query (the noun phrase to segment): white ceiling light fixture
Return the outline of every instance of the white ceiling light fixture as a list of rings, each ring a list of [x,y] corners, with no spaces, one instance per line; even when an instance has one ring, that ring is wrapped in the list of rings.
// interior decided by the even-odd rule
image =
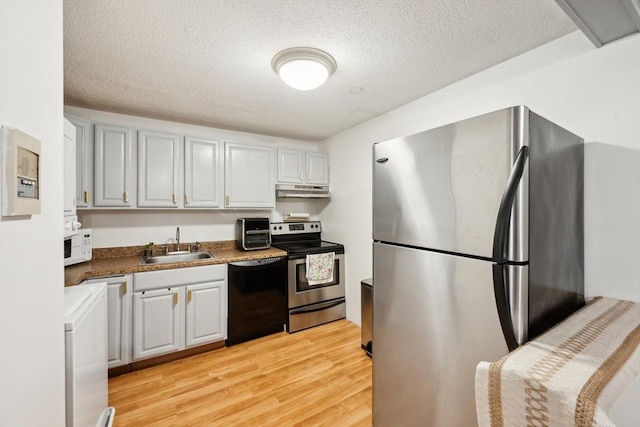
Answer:
[[[314,89],[320,86],[335,72],[337,65],[333,57],[327,53],[319,49],[304,47],[296,47],[283,50],[274,56],[272,62],[272,66],[274,70],[286,84],[296,89],[306,91]]]

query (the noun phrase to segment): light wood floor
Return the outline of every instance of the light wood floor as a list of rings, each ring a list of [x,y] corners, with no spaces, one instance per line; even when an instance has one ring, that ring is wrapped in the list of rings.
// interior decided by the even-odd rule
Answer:
[[[245,343],[109,379],[109,404],[116,408],[115,427],[140,426],[371,426],[371,361],[360,348],[360,329],[345,319],[292,334],[280,333]]]

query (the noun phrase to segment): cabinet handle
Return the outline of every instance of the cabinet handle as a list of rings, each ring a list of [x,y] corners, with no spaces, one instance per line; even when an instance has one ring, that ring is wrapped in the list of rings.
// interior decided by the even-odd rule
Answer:
[[[179,297],[177,292],[175,293],[174,294],[173,301],[174,305],[177,305],[179,300]]]
[[[191,302],[192,298],[192,290],[189,290],[188,293],[188,297],[187,295],[188,302]]]
[[[304,179],[304,174],[301,170],[300,172],[300,181],[302,182]]]
[[[123,295],[127,293],[128,289],[127,286],[127,282],[122,282],[121,285],[121,287]]]
[[[311,173],[309,172],[311,171],[307,172],[307,179],[309,182],[311,174]]]
[[[129,192],[127,191],[125,191],[123,195],[123,201],[126,203],[130,202],[129,201]]]
[[[189,204],[190,202],[189,195],[187,194],[185,194],[185,204]]]
[[[225,205],[228,206],[229,204],[229,196],[227,196],[229,195],[225,196]]]
[[[177,195],[178,194],[174,193],[173,192],[172,199],[173,204],[177,204]]]
[[[89,191],[84,191],[84,201],[85,203],[89,203],[90,194]]]

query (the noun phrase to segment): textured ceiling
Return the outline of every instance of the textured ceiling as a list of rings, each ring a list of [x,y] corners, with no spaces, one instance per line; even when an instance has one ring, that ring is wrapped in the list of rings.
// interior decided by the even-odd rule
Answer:
[[[314,141],[318,141],[576,30],[576,26],[552,0],[202,0],[64,0],[64,86],[65,104],[166,120]],[[307,92],[296,91],[283,84],[271,68],[271,59],[278,51],[295,46],[315,47],[330,53],[337,60],[337,71],[321,88]],[[351,88],[363,88],[360,94],[349,93]]]

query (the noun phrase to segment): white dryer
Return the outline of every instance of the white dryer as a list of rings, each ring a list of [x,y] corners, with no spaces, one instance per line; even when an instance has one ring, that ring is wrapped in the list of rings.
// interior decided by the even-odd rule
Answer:
[[[107,312],[106,283],[96,283],[65,288],[65,363],[66,427],[103,427],[112,425],[116,409],[108,407]]]

